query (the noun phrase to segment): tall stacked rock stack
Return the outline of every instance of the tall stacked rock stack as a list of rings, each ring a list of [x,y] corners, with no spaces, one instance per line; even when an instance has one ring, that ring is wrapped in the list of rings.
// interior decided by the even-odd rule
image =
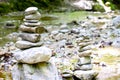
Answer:
[[[22,41],[18,41],[16,42],[16,46],[21,49],[24,49],[36,46],[40,46],[42,44],[40,43],[36,43],[40,41],[40,33],[43,33],[46,29],[43,27],[42,26],[40,21],[39,21],[41,17],[41,15],[38,11],[38,8],[36,7],[30,7],[25,10],[25,15],[24,22],[21,26],[20,24],[20,31],[22,31],[20,34],[21,39],[22,37]]]
[[[51,61],[49,61],[52,55],[52,53],[51,49],[48,48],[44,46],[40,47],[41,46],[40,39],[40,34],[38,33],[41,33],[45,31],[46,29],[43,27],[41,27],[41,22],[40,24],[39,20],[41,16],[39,12],[38,13],[38,8],[34,7],[30,7],[25,10],[25,17],[24,22],[21,26],[20,24],[20,29],[22,32],[21,31],[20,36],[22,39],[21,41],[17,41],[16,43],[16,47],[17,47],[21,50],[14,51],[13,54],[14,58],[17,60],[18,64],[16,64],[13,68],[12,72],[13,78],[13,80],[59,80],[56,67],[54,65]]]

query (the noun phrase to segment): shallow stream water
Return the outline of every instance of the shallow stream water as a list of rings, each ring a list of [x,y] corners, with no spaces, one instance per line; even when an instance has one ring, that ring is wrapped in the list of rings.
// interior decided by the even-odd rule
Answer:
[[[66,12],[58,13],[40,14],[42,15],[41,22],[46,25],[57,25],[62,23],[62,24],[71,22],[72,21],[79,21],[83,20],[82,21],[86,19],[86,17],[90,15],[97,16],[103,14],[101,13],[97,13],[85,11],[77,11],[75,12]],[[0,46],[3,46],[5,43],[11,41],[6,39],[5,40],[5,36],[6,36],[11,33],[13,32],[17,32],[20,24],[21,24],[24,17],[23,18],[23,14],[21,15],[15,15],[20,13],[19,12],[13,13],[15,12],[11,13],[10,12],[10,16],[9,14],[7,15],[1,16],[0,19]],[[15,24],[16,28],[12,29],[8,28],[4,28],[5,24],[10,21],[13,22]]]

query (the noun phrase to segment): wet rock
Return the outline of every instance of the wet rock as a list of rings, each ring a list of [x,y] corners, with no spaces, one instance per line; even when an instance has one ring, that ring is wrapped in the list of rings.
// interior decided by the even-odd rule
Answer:
[[[97,72],[93,71],[94,70],[84,71],[78,70],[74,72],[74,75],[81,80],[93,80],[94,78],[97,74]]]
[[[28,48],[41,46],[43,43],[41,42],[34,43],[27,41],[17,41],[15,44],[17,48],[22,49],[27,49]]]
[[[68,29],[68,28],[67,24],[63,24],[60,26],[60,30]]]
[[[50,49],[46,47],[34,47],[36,48],[32,48],[21,51],[15,51],[14,50],[13,55],[18,62],[22,63],[33,64],[41,62],[45,62],[49,60],[52,55],[52,53],[51,49]]]
[[[66,71],[65,70],[62,74],[62,77],[66,78],[67,77],[72,77],[73,76],[73,72],[70,70]]]
[[[51,34],[56,35],[60,32],[56,30],[54,31],[52,31]]]
[[[70,31],[67,29],[62,29],[64,30],[60,30],[59,32],[64,33],[68,33]]]
[[[15,22],[9,21],[5,23],[4,28],[8,28],[8,29],[12,28],[16,28],[15,24],[13,23]]]
[[[72,28],[71,33],[78,34],[81,32],[77,29],[73,29]]]

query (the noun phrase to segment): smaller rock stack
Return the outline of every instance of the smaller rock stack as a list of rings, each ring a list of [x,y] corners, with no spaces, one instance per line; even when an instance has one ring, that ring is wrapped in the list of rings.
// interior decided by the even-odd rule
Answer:
[[[38,33],[41,33],[47,30],[43,27],[42,26],[40,21],[38,20],[41,18],[41,14],[38,12],[38,8],[36,7],[30,7],[25,10],[25,14],[24,23],[21,25],[20,26],[19,30],[23,32],[20,33],[20,37],[23,39],[21,41],[17,41],[16,44],[16,46],[20,49],[26,49],[32,47],[39,46],[42,44],[38,41],[40,41],[40,34]]]
[[[81,80],[91,80],[98,74],[96,72],[92,70],[91,57],[90,56],[92,52],[90,51],[92,50],[86,50],[88,51],[81,52],[79,55],[80,58],[76,66],[76,71],[74,73],[75,76]]]
[[[79,61],[77,65],[78,65],[77,68],[81,70],[86,70],[84,71],[89,70],[93,69],[92,68],[91,59],[90,54],[91,56],[91,50],[86,50],[88,51],[80,52],[79,57],[80,57]]]

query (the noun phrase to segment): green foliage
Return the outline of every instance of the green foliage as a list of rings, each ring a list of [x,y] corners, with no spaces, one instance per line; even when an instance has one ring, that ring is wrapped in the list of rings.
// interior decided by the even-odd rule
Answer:
[[[104,12],[104,9],[100,4],[96,3],[93,7],[93,11],[99,11]]]
[[[21,0],[10,0],[10,4],[13,6],[11,6],[13,10],[22,11],[26,9],[28,7],[32,6],[36,6],[38,3],[33,0],[23,0],[25,1]]]
[[[10,12],[11,8],[10,9],[10,4],[9,3],[1,2],[0,3],[0,15],[2,15],[2,14]]]
[[[101,0],[105,3],[108,2],[112,3],[110,5],[112,10],[120,9],[120,5],[118,4],[120,4],[120,0]]]
[[[23,0],[25,1],[21,0],[11,0],[9,1],[12,6],[11,5],[12,9],[16,10],[21,11],[25,10],[26,8],[31,6],[35,6],[41,9],[47,9],[51,10],[55,8],[56,6],[60,6],[62,3],[61,4],[62,0]]]

